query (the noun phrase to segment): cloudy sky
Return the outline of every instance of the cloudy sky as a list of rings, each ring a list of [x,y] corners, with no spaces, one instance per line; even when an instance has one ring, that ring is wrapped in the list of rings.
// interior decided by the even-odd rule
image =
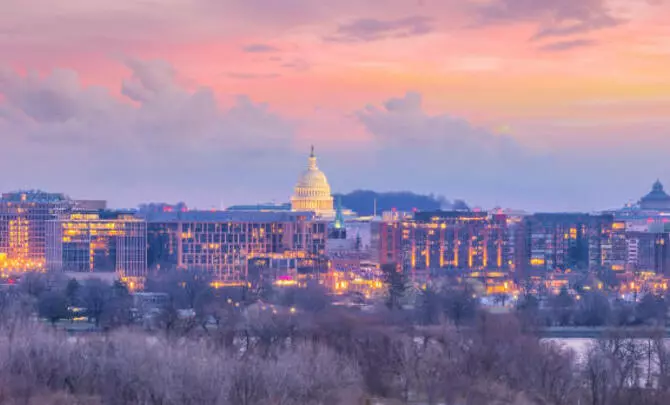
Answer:
[[[185,0],[3,0],[0,15],[0,189],[37,188],[65,192],[76,198],[107,198],[113,206],[132,206],[145,201],[183,201],[202,208],[260,201],[286,201],[313,143],[334,191],[346,192],[359,188],[432,192],[485,207],[501,206],[537,210],[593,210],[617,207],[646,193],[656,178],[670,182],[670,6],[662,0]]]

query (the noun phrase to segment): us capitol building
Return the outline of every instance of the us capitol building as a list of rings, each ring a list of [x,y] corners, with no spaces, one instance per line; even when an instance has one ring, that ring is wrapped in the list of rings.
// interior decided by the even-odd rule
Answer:
[[[291,211],[309,211],[314,212],[317,216],[325,218],[333,218],[335,215],[334,200],[331,194],[331,188],[324,173],[318,167],[313,145],[309,156],[307,168],[301,174],[294,188],[294,193],[291,199]]]

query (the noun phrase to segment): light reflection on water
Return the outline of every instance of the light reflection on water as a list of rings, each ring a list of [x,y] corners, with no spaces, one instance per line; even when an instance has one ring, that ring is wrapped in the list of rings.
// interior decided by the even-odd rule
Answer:
[[[572,350],[576,356],[576,360],[581,366],[585,365],[586,357],[590,348],[596,343],[598,339],[592,338],[547,338],[541,340],[559,345],[564,348]],[[651,357],[641,358],[638,365],[640,368],[639,381],[640,387],[646,383],[655,385],[657,383],[656,379],[659,368],[658,360],[656,355],[650,353]],[[638,344],[642,344],[647,345],[651,343],[650,339],[639,338],[633,340]],[[667,346],[670,345],[670,338],[666,338],[663,343]]]
[[[552,343],[558,345],[564,348],[572,350],[580,361],[583,360],[588,350],[597,340],[593,338],[547,338],[541,340]]]
[[[591,346],[596,343],[598,339],[592,338],[545,338],[541,340],[543,341],[550,342],[561,346],[567,349],[574,350],[575,354],[581,357],[586,354],[586,353]],[[650,339],[640,338],[636,339],[632,339],[637,343],[647,343]],[[666,345],[670,344],[670,338],[666,338],[664,341]]]

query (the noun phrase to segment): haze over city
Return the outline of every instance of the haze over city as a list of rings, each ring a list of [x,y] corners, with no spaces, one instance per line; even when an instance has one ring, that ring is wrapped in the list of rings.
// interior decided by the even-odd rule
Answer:
[[[3,146],[1,189],[36,188],[65,192],[77,198],[106,198],[112,207],[133,206],[146,201],[183,201],[200,208],[263,201],[287,201],[312,144],[335,193],[361,188],[435,193],[487,208],[498,206],[538,210],[596,210],[620,207],[646,193],[657,178],[670,184],[668,121],[670,110],[670,24],[670,5],[662,1],[551,0],[540,1],[381,0],[322,2],[307,0],[258,0],[66,1],[27,0],[4,3],[0,23],[0,130]]]

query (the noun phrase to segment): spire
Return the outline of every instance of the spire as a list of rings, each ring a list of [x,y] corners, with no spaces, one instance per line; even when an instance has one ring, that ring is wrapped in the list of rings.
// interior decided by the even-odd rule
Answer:
[[[663,191],[663,186],[659,179],[657,179],[652,188],[652,190],[657,191]]]
[[[336,211],[335,219],[334,224],[334,228],[339,229],[344,228],[344,219],[342,209],[341,200],[341,196],[338,196],[337,200]]]
[[[317,166],[316,159],[314,151],[314,147],[312,144],[310,155],[308,161],[308,169],[311,170],[317,170]]]

